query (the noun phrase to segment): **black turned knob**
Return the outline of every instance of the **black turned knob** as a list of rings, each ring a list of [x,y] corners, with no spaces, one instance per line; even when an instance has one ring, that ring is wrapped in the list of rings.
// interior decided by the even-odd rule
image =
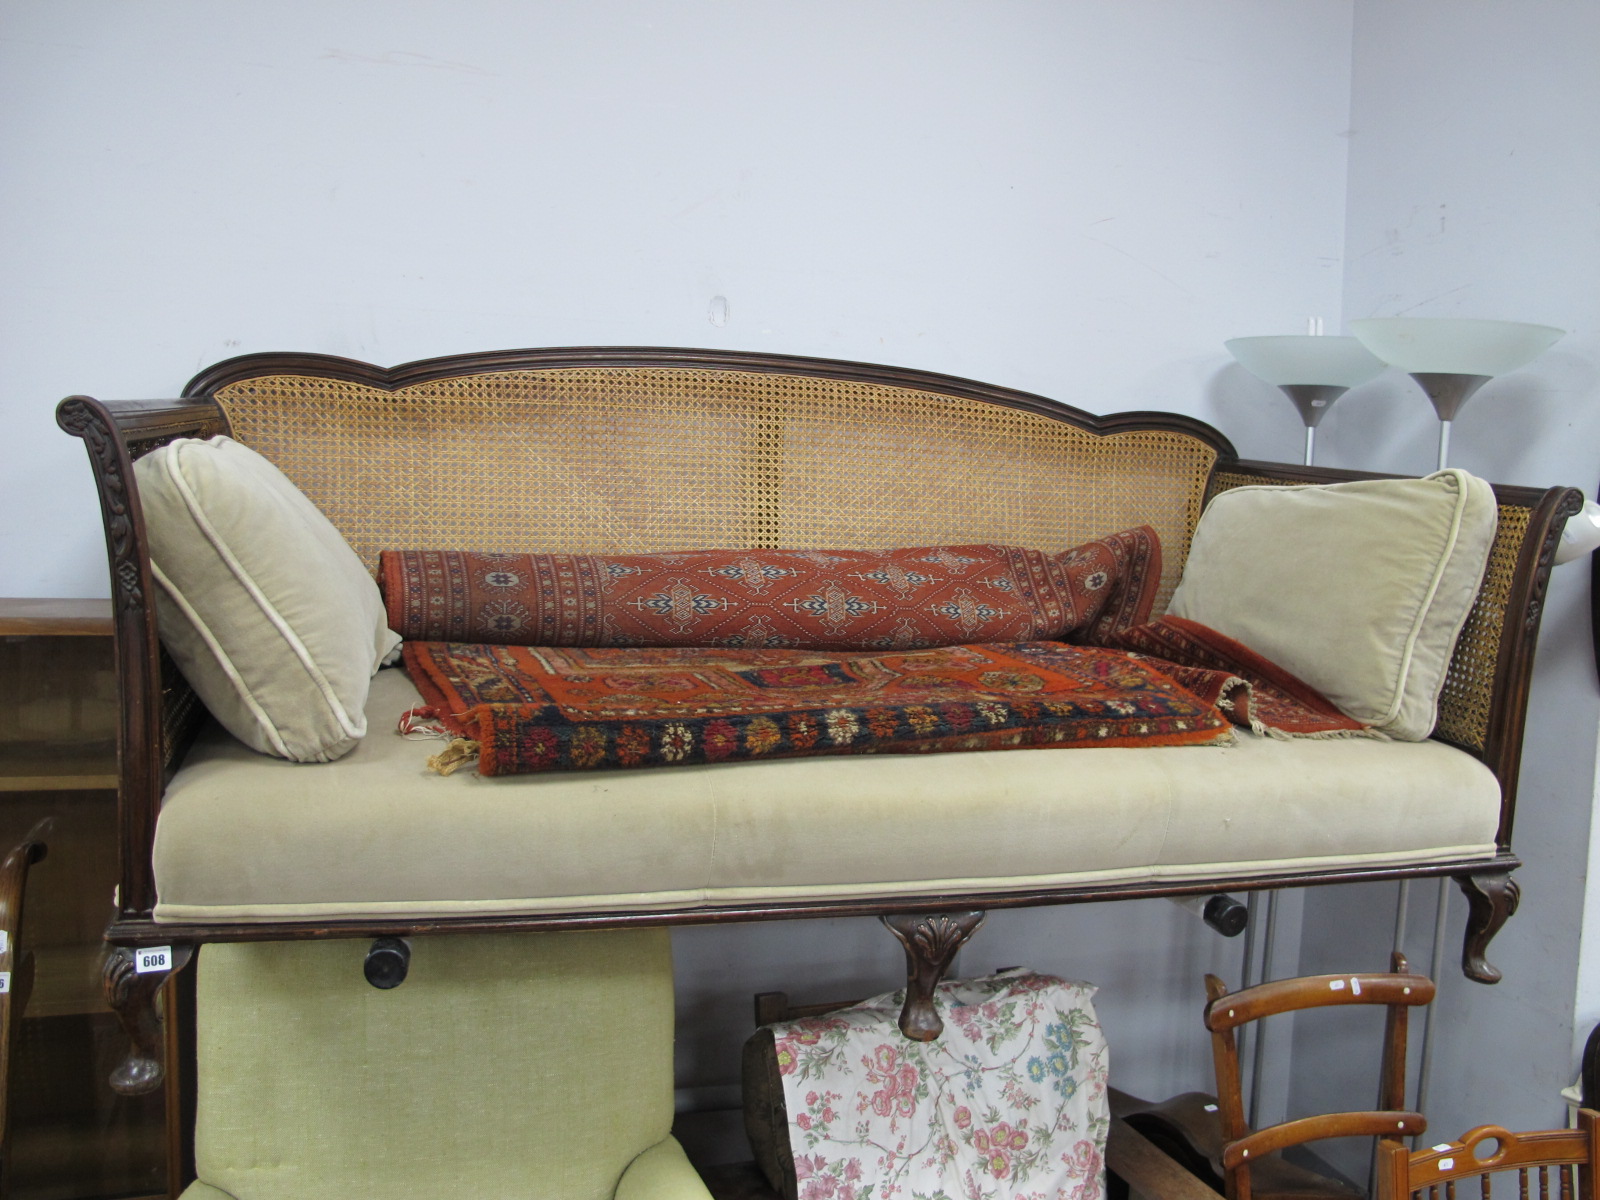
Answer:
[[[1206,901],[1201,915],[1206,924],[1225,937],[1235,937],[1248,926],[1248,908],[1233,896],[1219,893],[1211,896]]]
[[[374,940],[365,957],[363,971],[367,982],[376,988],[387,990],[399,986],[407,977],[411,952],[409,944],[403,939],[392,937],[384,937]]]

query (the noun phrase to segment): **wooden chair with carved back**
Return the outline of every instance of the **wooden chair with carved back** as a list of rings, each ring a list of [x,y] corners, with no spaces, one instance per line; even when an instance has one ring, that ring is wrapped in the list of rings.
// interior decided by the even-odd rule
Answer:
[[[1226,1194],[1232,1200],[1305,1200],[1308,1193],[1302,1189],[1277,1191],[1268,1186],[1253,1187],[1252,1170],[1280,1160],[1270,1157],[1286,1148],[1321,1139],[1347,1136],[1398,1137],[1424,1132],[1427,1123],[1419,1113],[1404,1109],[1408,1009],[1431,1002],[1436,988],[1430,979],[1410,973],[1404,956],[1394,954],[1391,973],[1313,976],[1273,981],[1231,993],[1217,976],[1206,976],[1208,1003],[1204,1011],[1205,1026],[1211,1032],[1218,1089],[1217,1101],[1222,1134],[1221,1161]],[[1387,1008],[1381,1065],[1380,1109],[1322,1114],[1252,1130],[1247,1121],[1236,1032],[1242,1026],[1275,1014],[1349,1005],[1379,1005]]]
[[[1578,1110],[1578,1128],[1514,1133],[1493,1125],[1478,1126],[1456,1141],[1413,1152],[1399,1141],[1380,1142],[1375,1192],[1376,1200],[1455,1200],[1459,1182],[1478,1179],[1477,1193],[1485,1200],[1496,1194],[1527,1200],[1593,1200],[1600,1145],[1600,1112],[1586,1108]],[[1515,1187],[1495,1188],[1494,1177],[1515,1171]]]
[[[26,881],[29,867],[44,858],[47,849],[42,839],[46,826],[40,825],[0,860],[0,985],[0,1069],[0,1199],[10,1194],[11,1164],[9,1137],[9,1104],[15,1036],[32,989],[34,961],[31,953],[24,953],[19,944]]]

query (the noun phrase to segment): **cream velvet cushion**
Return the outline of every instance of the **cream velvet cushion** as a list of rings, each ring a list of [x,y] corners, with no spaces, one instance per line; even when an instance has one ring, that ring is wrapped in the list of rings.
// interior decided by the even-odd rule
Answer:
[[[297,761],[327,762],[347,752],[367,732],[363,710],[373,673],[400,640],[387,628],[383,602],[372,577],[329,520],[269,460],[227,437],[179,439],[137,460],[135,469],[158,590],[156,600],[161,640],[212,713],[239,739],[258,751]]]
[[[1437,701],[1458,635],[1473,604],[1496,532],[1498,509],[1490,484],[1453,468],[1418,479],[1372,480],[1308,487],[1240,487],[1216,496],[1203,514],[1169,614],[1209,625],[1279,664],[1322,692],[1348,715],[1400,740],[1426,739],[1435,725]]]
[[[431,1200],[447,1197],[710,1200],[669,1132],[673,1117],[673,982],[667,930],[602,932],[444,935],[413,938],[409,976],[391,992],[371,988],[361,974],[368,940],[206,944],[199,951],[196,1018],[197,1061],[196,1198],[220,1193],[238,1200],[329,1200],[347,1197]]]

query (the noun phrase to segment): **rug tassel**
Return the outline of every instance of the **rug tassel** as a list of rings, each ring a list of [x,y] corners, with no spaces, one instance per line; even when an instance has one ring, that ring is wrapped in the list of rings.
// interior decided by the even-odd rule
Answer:
[[[429,769],[442,776],[448,776],[479,757],[480,745],[477,741],[457,737],[444,750],[428,759],[426,764]]]
[[[433,738],[449,741],[454,734],[439,720],[439,715],[435,707],[419,706],[408,710],[400,716],[396,732],[409,739],[422,738]]]

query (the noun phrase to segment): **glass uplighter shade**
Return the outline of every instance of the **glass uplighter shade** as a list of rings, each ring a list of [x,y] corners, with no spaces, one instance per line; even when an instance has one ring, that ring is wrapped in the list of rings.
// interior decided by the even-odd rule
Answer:
[[[1365,348],[1357,338],[1313,335],[1283,335],[1235,338],[1225,342],[1226,349],[1248,370],[1266,382],[1279,386],[1303,384],[1349,388],[1371,380],[1383,370],[1385,364]]]
[[[1234,338],[1224,344],[1239,363],[1262,380],[1278,386],[1295,405],[1305,426],[1304,462],[1309,466],[1313,462],[1315,429],[1331,404],[1350,387],[1369,381],[1383,371],[1385,364],[1364,348],[1356,338],[1315,335],[1282,335]]]
[[[1536,358],[1563,336],[1564,330],[1539,324],[1469,318],[1370,318],[1350,321],[1348,325],[1357,338],[1381,360],[1409,373],[1441,373],[1495,376],[1515,370]]]
[[[1493,377],[1519,368],[1546,351],[1565,331],[1539,324],[1470,318],[1393,318],[1356,319],[1348,324],[1354,333],[1378,358],[1409,373],[1428,396],[1440,420],[1439,469],[1446,467],[1452,421],[1469,398]]]

